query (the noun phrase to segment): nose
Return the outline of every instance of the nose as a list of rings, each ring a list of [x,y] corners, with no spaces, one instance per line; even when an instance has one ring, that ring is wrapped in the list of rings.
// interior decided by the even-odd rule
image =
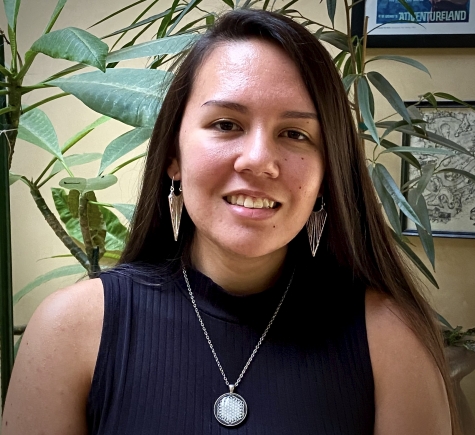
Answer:
[[[277,144],[272,134],[263,129],[259,129],[249,133],[243,137],[242,147],[235,161],[234,168],[237,172],[248,172],[258,176],[266,176],[270,178],[276,178],[279,174],[279,153]]]

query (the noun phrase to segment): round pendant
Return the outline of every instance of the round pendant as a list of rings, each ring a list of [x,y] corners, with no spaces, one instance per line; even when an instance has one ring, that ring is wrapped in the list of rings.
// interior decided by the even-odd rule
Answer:
[[[216,400],[214,407],[214,414],[219,423],[225,426],[235,426],[244,421],[247,415],[247,405],[244,399],[240,395],[233,393],[225,393]]]

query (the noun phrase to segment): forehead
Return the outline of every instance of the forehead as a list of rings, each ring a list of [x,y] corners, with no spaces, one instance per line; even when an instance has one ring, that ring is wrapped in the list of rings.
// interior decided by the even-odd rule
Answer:
[[[279,47],[269,42],[255,39],[227,42],[219,44],[209,53],[198,70],[192,90],[191,99],[199,99],[208,98],[218,99],[223,97],[232,98],[258,98],[277,102],[283,99],[293,99],[296,104],[305,105],[308,110],[314,107],[297,67],[290,57]]]

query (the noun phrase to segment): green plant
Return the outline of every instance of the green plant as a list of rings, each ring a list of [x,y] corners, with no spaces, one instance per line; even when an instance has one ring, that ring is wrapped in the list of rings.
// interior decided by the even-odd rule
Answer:
[[[97,200],[96,194],[117,182],[117,171],[145,155],[139,154],[114,167],[117,161],[148,140],[171,74],[164,69],[197,38],[198,33],[214,22],[216,13],[203,9],[202,0],[175,0],[167,10],[157,11],[158,0],[139,0],[99,21],[92,27],[142,5],[143,9],[128,26],[100,38],[87,31],[72,27],[53,31],[53,26],[68,0],[59,0],[43,33],[23,56],[17,52],[16,22],[21,0],[4,0],[10,50],[10,65],[0,67],[0,72],[7,80],[0,83],[0,94],[7,97],[8,105],[0,111],[8,120],[3,132],[10,144],[10,166],[18,138],[28,141],[51,154],[51,162],[34,178],[19,174],[10,174],[10,183],[21,181],[26,185],[45,220],[67,249],[80,265],[56,269],[38,278],[16,294],[16,302],[40,284],[57,277],[84,271],[91,277],[96,276],[102,265],[111,264],[119,258],[122,244],[127,236],[127,229],[110,209],[116,210],[130,220],[133,214],[133,206],[128,204],[106,204]],[[298,0],[292,0],[280,7],[268,0],[222,1],[228,8],[249,7],[267,9],[292,17],[313,32],[315,37],[339,50],[333,61],[340,70],[343,83],[348,93],[358,127],[362,146],[370,146],[368,153],[368,168],[395,240],[403,251],[434,286],[438,285],[431,272],[414,252],[402,232],[399,220],[399,210],[415,223],[426,255],[433,267],[435,263],[434,246],[427,206],[422,194],[432,176],[442,171],[453,171],[475,182],[475,174],[453,168],[422,164],[415,156],[425,153],[452,154],[461,153],[474,158],[473,154],[456,143],[425,129],[425,123],[416,107],[406,107],[398,93],[384,76],[369,68],[380,62],[399,62],[428,74],[427,68],[419,62],[403,56],[385,55],[367,58],[366,48],[367,30],[361,38],[351,35],[350,20],[352,4],[347,0],[342,0],[346,21],[345,29],[335,29],[336,0],[327,0],[326,5],[330,23],[319,23],[303,15],[297,8]],[[102,116],[60,146],[53,125],[40,106],[71,95]],[[70,153],[71,149],[111,117],[133,127],[130,131],[120,136],[105,147],[103,153]],[[24,86],[23,81],[39,53],[50,57],[70,60],[74,64],[33,85]],[[404,160],[418,171],[418,175],[400,189],[381,160],[388,152]],[[429,140],[441,147],[414,149],[400,146],[388,139],[391,132],[404,133]],[[59,219],[48,207],[41,191],[45,183],[65,170],[69,176],[61,179],[52,193]],[[394,109],[394,115],[380,120],[375,120],[374,90],[380,93]],[[22,102],[23,96],[46,88],[60,88],[60,92],[27,107]],[[75,177],[72,168],[101,159],[99,173],[88,179]],[[437,97],[460,102],[456,97],[440,92],[425,92],[419,98],[437,107]],[[141,57],[149,58],[147,68],[116,68],[120,62]],[[138,42],[146,31],[154,33],[153,40]],[[414,18],[415,14],[405,0],[399,0]],[[117,38],[110,48],[104,41]]]

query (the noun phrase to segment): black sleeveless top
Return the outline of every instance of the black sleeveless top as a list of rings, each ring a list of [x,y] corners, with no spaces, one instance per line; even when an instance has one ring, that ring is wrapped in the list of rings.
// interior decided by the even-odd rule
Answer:
[[[315,282],[315,271],[306,274],[308,267],[301,266],[296,269],[289,292],[267,336],[236,390],[247,401],[248,413],[246,420],[238,426],[229,428],[220,425],[213,415],[213,405],[220,395],[229,391],[217,366],[191,303],[182,273],[179,268],[160,279],[150,278],[157,286],[145,282],[130,272],[111,271],[101,274],[105,298],[103,330],[98,356],[87,405],[89,435],[372,435],[374,423],[374,386],[365,325],[364,288],[336,274],[330,282]],[[292,270],[285,271],[275,286],[261,293],[248,296],[232,296],[198,271],[188,268],[190,283],[203,320],[229,382],[235,382],[272,316],[287,286]]]

